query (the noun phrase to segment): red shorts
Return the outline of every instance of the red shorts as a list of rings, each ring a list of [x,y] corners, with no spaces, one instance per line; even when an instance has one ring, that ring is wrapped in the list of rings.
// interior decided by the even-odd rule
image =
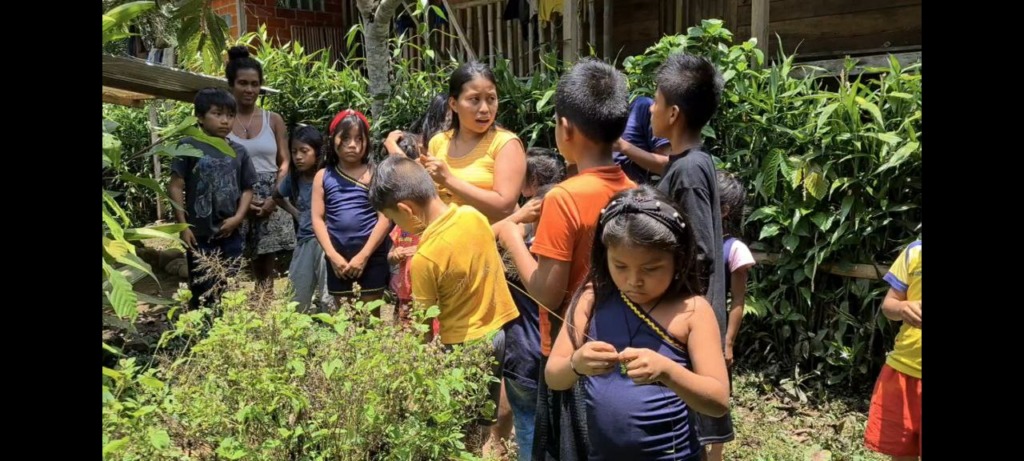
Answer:
[[[865,444],[869,449],[890,456],[921,456],[921,379],[911,377],[895,370],[888,365],[884,365],[874,387],[865,434]]]

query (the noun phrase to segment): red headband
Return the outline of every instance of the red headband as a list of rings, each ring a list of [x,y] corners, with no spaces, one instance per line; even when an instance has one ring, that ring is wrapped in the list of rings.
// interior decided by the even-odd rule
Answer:
[[[341,120],[346,117],[352,115],[356,115],[363,122],[368,132],[370,130],[370,126],[365,116],[361,112],[351,109],[347,109],[338,113],[334,118],[331,123],[329,127],[329,132],[333,133],[336,127]]]

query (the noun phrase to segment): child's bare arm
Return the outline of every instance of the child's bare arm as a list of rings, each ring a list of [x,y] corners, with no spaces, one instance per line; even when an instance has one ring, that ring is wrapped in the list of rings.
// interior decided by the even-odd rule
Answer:
[[[649,152],[630,143],[620,138],[617,142],[618,146],[612,147],[626,156],[638,165],[652,173],[660,175],[664,174],[668,164],[669,154],[671,149],[670,144],[663,145],[654,152]]]
[[[661,369],[654,365],[653,377],[667,386],[696,411],[714,417],[720,417],[727,413],[729,408],[729,383],[725,362],[723,358],[718,325],[713,309],[703,297],[695,297],[691,302],[697,302],[689,321],[689,330],[686,345],[693,367],[692,371],[653,351],[647,350],[647,357],[640,357],[652,362],[661,362]],[[630,360],[629,353],[637,349],[625,349],[620,356],[630,362],[627,368],[633,368],[637,359]]]
[[[272,198],[279,208],[283,209],[293,216],[297,221],[300,216],[300,212],[292,205],[289,199],[283,196],[279,188],[275,188],[272,194]]]
[[[580,297],[572,319],[564,322],[555,341],[544,372],[549,387],[554,390],[563,390],[571,388],[576,382],[580,374],[588,376],[603,374],[613,371],[619,362],[618,353],[611,344],[600,341],[587,341],[578,349],[574,348],[569,335],[575,334],[577,343],[582,343],[584,338],[582,330],[593,307],[594,299],[592,291],[586,291]]]
[[[177,205],[174,210],[176,222],[184,224],[187,224],[187,215],[185,209],[184,194],[185,182],[182,177],[176,174],[172,174],[168,186],[168,192],[172,201]],[[181,232],[181,237],[185,244],[191,248],[196,248],[197,241],[190,228]]]
[[[917,328],[921,328],[921,301],[908,301],[906,297],[906,293],[890,288],[882,304],[882,309],[883,313],[888,319],[896,321],[902,321]]]
[[[745,266],[732,271],[731,276],[731,304],[728,316],[725,350],[725,354],[727,366],[731,367],[734,360],[733,349],[734,344],[741,326],[745,305],[745,295],[749,272],[749,266]]]

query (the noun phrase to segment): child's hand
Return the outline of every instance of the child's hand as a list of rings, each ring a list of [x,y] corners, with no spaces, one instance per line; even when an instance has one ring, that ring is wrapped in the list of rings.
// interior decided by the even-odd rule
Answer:
[[[505,222],[500,224],[494,229],[496,238],[501,246],[504,248],[509,248],[512,239],[523,240],[524,234],[522,227],[520,225],[513,222]]]
[[[731,368],[733,364],[734,360],[733,349],[733,345],[728,343],[725,347],[725,359],[727,368]]]
[[[417,247],[413,246],[411,247],[404,247],[400,249],[403,259],[406,258],[412,257],[416,253],[417,249]]]
[[[336,255],[330,258],[331,264],[336,276],[342,279],[346,278],[344,274],[347,271],[348,263],[341,255]]]
[[[197,240],[190,228],[187,228],[181,232],[181,239],[185,242],[186,246],[192,249],[196,249],[198,244]]]
[[[404,155],[404,152],[399,148],[398,144],[403,138],[403,134],[402,130],[395,130],[389,133],[383,145],[390,155]]]
[[[257,217],[261,218],[265,218],[270,216],[276,209],[276,203],[272,200],[264,200],[260,207],[258,209],[256,213]]]
[[[908,301],[904,302],[901,312],[902,321],[912,326],[920,329],[922,320],[921,318],[922,314],[921,306],[921,300],[916,301]]]
[[[542,199],[536,198],[532,198],[518,210],[515,212],[512,220],[517,223],[522,224],[529,223],[533,223],[538,220],[541,211]]]
[[[588,341],[570,356],[570,362],[576,371],[587,376],[591,376],[605,374],[613,370],[619,361],[619,355],[611,344],[599,341]]]
[[[668,358],[650,349],[626,348],[620,353],[618,357],[621,362],[625,364],[626,373],[637,385],[648,384],[660,381],[667,367],[665,362]]]
[[[354,279],[358,279],[361,275],[367,263],[367,257],[358,254],[350,260],[344,273],[346,278]]]
[[[242,221],[240,218],[233,216],[224,220],[221,225],[219,230],[215,236],[217,238],[225,238],[231,235],[240,225]]]
[[[444,162],[428,155],[419,156],[419,161],[424,167],[430,175],[432,179],[440,185],[446,186],[450,175],[448,165]]]

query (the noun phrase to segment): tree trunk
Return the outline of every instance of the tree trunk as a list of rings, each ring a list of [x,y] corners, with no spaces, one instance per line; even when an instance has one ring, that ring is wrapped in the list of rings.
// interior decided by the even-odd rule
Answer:
[[[391,63],[387,43],[390,32],[390,27],[395,11],[400,4],[401,0],[357,0],[363,25],[365,56],[365,64],[367,69],[369,84],[369,91],[373,101],[370,110],[370,115],[376,118],[380,116],[383,110],[385,99],[390,96],[391,91],[390,72]]]

